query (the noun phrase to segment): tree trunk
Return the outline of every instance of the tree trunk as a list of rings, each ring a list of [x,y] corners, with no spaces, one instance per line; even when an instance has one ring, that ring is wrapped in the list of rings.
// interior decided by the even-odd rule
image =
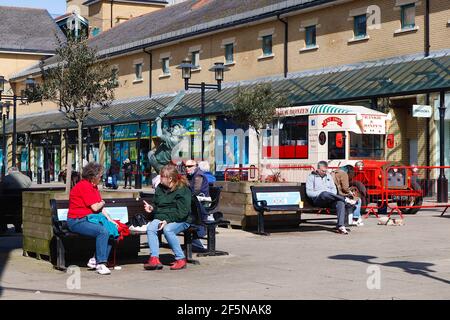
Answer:
[[[82,173],[83,163],[83,148],[82,131],[83,121],[81,120],[77,120],[78,128],[78,157],[77,161],[78,161],[79,170],[78,170],[80,174]]]

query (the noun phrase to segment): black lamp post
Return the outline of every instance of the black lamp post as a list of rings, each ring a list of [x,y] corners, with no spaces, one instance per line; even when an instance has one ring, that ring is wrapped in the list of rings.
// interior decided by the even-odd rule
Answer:
[[[2,120],[2,164],[1,173],[2,181],[5,176],[6,172],[7,160],[7,152],[6,147],[7,149],[6,138],[6,120],[9,119],[10,105],[9,101],[8,101],[4,103],[0,101],[0,116]]]
[[[222,88],[221,85],[224,78],[224,72],[230,69],[223,64],[225,63],[219,62],[215,63],[213,67],[208,70],[215,73],[215,79],[217,82],[217,84],[206,84],[204,81],[199,84],[193,83],[188,83],[191,77],[192,69],[196,68],[189,59],[185,59],[177,68],[182,70],[182,77],[185,82],[185,90],[194,89],[201,89],[201,120],[202,124],[201,131],[201,159],[204,160],[204,143],[203,139],[205,130],[205,93],[206,89],[214,89],[220,92]]]
[[[27,169],[27,174],[31,180],[32,178],[31,161],[31,132],[28,132],[26,135],[26,142],[28,154]]]
[[[141,161],[141,154],[140,156],[141,150],[141,145],[142,129],[141,122],[138,122],[138,126],[136,134],[137,139],[136,146],[137,151],[136,166],[135,185],[135,189],[141,189],[142,187],[142,182]]]
[[[446,109],[445,104],[445,93],[443,90],[440,94],[440,103],[439,110],[440,118],[439,116],[440,127],[439,125],[440,133],[440,173],[439,177],[437,181],[437,188],[438,190],[437,195],[437,202],[448,202],[448,180],[445,176],[445,174],[443,166],[445,166],[445,121],[444,123]]]
[[[50,158],[49,149],[49,145],[53,143],[52,142],[49,137],[49,133],[47,130],[45,137],[41,140],[41,144],[43,144],[44,148],[44,182],[46,183],[50,183],[50,169],[49,162]]]
[[[13,121],[12,144],[12,167],[16,166],[17,139],[16,126],[16,118],[17,100],[20,99],[22,103],[23,103],[29,100],[22,95],[19,97],[16,95],[3,95],[4,89],[4,84],[8,82],[4,77],[5,76],[0,76],[0,101],[3,99],[13,100]],[[35,83],[34,78],[28,77],[25,82],[27,91],[34,91],[35,87]],[[9,115],[9,110],[8,113]]]

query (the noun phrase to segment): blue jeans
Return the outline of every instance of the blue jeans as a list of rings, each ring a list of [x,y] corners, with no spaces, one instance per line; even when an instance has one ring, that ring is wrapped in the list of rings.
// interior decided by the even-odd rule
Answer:
[[[353,218],[356,218],[357,219],[361,217],[361,207],[362,203],[361,199],[357,199],[359,200],[357,201],[355,210],[353,212]]]
[[[189,223],[185,222],[177,223],[173,222],[166,225],[163,230],[163,233],[169,245],[172,249],[175,255],[175,259],[178,260],[185,259],[185,255],[181,247],[180,243],[178,239],[177,234],[185,230],[189,227]],[[155,219],[147,226],[147,231],[148,241],[152,257],[159,257],[159,251],[158,228],[161,220]]]
[[[112,247],[109,241],[110,236],[108,230],[102,225],[89,222],[86,218],[76,219],[72,219],[68,218],[67,221],[70,231],[86,236],[96,238],[96,249],[95,256],[97,264],[103,264],[107,263],[110,252]]]

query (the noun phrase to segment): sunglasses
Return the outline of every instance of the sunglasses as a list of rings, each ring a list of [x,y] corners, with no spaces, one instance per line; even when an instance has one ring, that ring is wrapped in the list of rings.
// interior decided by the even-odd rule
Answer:
[[[195,165],[186,165],[186,168],[190,168],[195,167]]]

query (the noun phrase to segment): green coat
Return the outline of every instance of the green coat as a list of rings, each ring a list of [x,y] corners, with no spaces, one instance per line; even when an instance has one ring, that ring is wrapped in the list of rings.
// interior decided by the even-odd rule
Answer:
[[[170,189],[166,188],[159,184],[155,191],[154,204],[154,219],[163,220],[167,221],[167,223],[176,222],[186,222],[191,223],[192,219],[190,215],[191,209],[191,199],[192,195],[190,189],[187,187],[183,187],[171,192]]]

